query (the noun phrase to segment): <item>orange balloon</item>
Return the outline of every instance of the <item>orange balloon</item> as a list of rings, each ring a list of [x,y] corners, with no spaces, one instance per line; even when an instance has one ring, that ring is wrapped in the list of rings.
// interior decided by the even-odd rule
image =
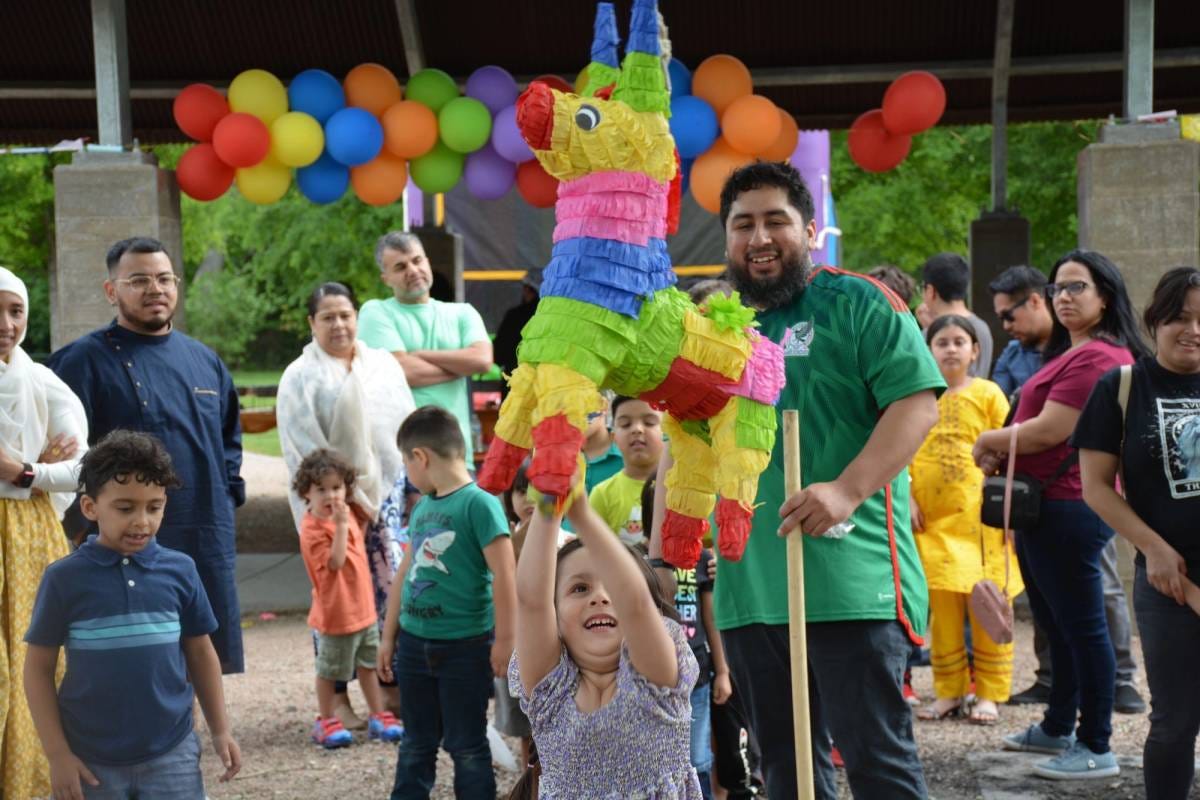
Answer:
[[[737,98],[729,105],[721,116],[722,135],[735,149],[748,154],[756,154],[770,146],[779,135],[781,122],[778,110],[772,101],[763,96],[751,94]]]
[[[437,143],[438,135],[438,126],[437,117],[429,107],[417,101],[405,100],[391,105],[383,114],[381,121],[384,131],[384,148],[398,158],[415,159],[427,154]]]
[[[394,74],[384,66],[374,63],[363,63],[352,69],[346,76],[343,83],[347,105],[365,109],[377,117],[381,116],[388,108],[402,99],[402,91],[399,83]]]
[[[395,202],[401,197],[407,182],[407,162],[388,153],[384,152],[371,161],[350,170],[350,179],[356,195],[365,203],[375,206],[384,206]]]
[[[713,214],[719,213],[720,205],[720,193],[727,179],[733,171],[754,161],[754,157],[737,151],[722,136],[710,149],[696,159],[692,166],[690,177],[690,190],[697,203],[703,208]]]
[[[732,102],[741,97],[752,94],[753,90],[752,78],[748,69],[740,60],[732,56],[722,54],[709,57],[699,65],[692,75],[692,93],[709,103],[720,117]]]
[[[782,109],[779,109],[780,123],[780,133],[772,144],[758,153],[759,158],[765,161],[788,161],[795,150],[798,142],[799,130],[794,117]]]

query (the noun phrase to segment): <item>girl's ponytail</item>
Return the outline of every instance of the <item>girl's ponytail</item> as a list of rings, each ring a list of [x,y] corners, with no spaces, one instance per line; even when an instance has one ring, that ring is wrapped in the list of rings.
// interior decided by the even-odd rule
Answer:
[[[508,796],[508,800],[538,800],[538,788],[541,771],[539,759],[535,742],[530,742],[529,761],[522,776],[515,785]]]

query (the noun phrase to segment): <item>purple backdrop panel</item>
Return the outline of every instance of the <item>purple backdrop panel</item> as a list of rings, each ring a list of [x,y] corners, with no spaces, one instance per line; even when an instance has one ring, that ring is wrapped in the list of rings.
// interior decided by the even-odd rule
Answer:
[[[802,175],[814,201],[814,216],[818,233],[826,226],[825,194],[822,176],[828,179],[830,172],[830,138],[828,130],[801,130],[795,150],[790,158],[790,162]],[[813,263],[818,265],[827,263],[828,255],[827,250],[829,241],[827,238],[821,248],[812,252]]]
[[[423,194],[422,190],[414,183],[410,176],[406,188],[406,201],[408,213],[408,223],[410,228],[418,228],[424,225],[424,217]]]

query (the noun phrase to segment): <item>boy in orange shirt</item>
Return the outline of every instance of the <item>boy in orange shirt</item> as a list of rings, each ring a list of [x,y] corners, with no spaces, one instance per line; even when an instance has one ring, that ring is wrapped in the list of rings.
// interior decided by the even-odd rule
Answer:
[[[368,738],[397,742],[403,735],[403,728],[391,712],[387,712],[375,667],[379,642],[376,611],[371,578],[360,524],[345,501],[355,482],[355,470],[335,452],[321,448],[303,458],[292,483],[297,494],[305,499],[308,507],[301,525],[300,542],[305,565],[314,589],[308,622],[318,633],[317,675],[316,684],[319,712],[312,734],[314,742],[328,749],[351,745],[354,738],[335,715],[335,683],[357,676],[369,708]]]

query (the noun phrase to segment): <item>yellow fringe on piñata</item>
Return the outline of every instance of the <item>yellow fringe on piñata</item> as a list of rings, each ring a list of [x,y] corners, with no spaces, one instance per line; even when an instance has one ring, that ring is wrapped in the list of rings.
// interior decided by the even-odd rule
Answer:
[[[550,149],[534,151],[537,159],[548,173],[563,181],[576,179],[592,173],[611,170],[643,173],[659,181],[668,182],[675,176],[674,143],[666,118],[660,114],[634,111],[627,105],[592,97],[582,98],[552,90],[554,98],[554,117]],[[584,131],[575,124],[575,116],[582,104],[592,106],[600,113],[600,122],[593,130]]]
[[[685,333],[679,356],[701,367],[714,371],[734,381],[740,380],[742,372],[751,354],[751,344],[743,330],[722,330],[710,319],[690,310],[684,316]]]
[[[587,414],[605,409],[605,404],[594,382],[571,369],[555,364],[542,363],[536,366],[535,390],[538,401],[531,420],[531,426],[536,428],[542,420],[560,414],[565,414],[569,423],[578,430],[585,431],[587,424]]]
[[[494,434],[501,439],[518,447],[529,449],[533,447],[531,416],[536,405],[536,396],[534,392],[534,380],[537,368],[528,364],[520,364],[507,380],[510,390],[501,407]]]
[[[715,452],[706,442],[686,432],[672,416],[664,414],[662,424],[664,432],[669,438],[670,450],[674,463],[666,477],[666,508],[694,518],[706,519],[714,510],[718,465]]]
[[[771,456],[770,451],[738,447],[736,435],[738,402],[730,402],[710,420],[713,449],[722,454],[718,464],[717,483],[721,497],[737,500],[746,510],[751,510],[757,494],[758,477],[766,468]]]

